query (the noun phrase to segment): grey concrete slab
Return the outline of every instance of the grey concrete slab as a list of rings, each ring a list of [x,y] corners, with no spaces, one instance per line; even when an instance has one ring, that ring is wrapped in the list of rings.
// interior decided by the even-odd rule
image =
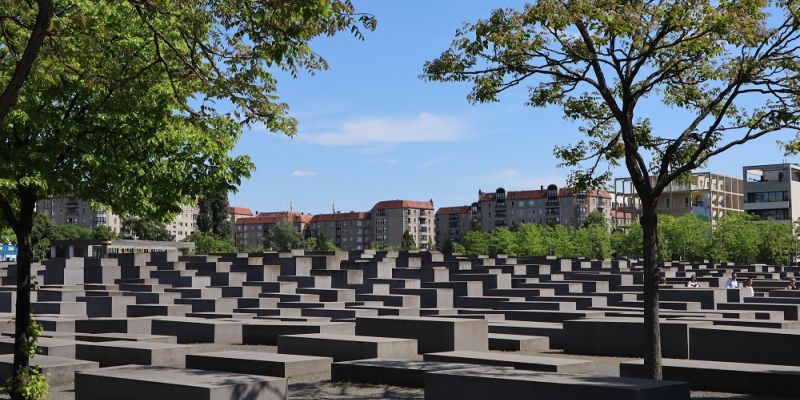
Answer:
[[[135,365],[126,365],[112,368],[104,368],[76,373],[75,384],[76,399],[85,400],[105,400],[112,398],[119,400],[172,400],[181,399],[204,400],[286,400],[288,388],[286,378],[237,374],[222,372]]]
[[[432,317],[412,317],[384,316],[382,317],[361,317],[356,319],[356,334],[361,335],[391,337],[414,339],[418,341],[420,353],[459,350],[488,350],[488,324],[486,320],[480,319],[459,319]]]
[[[278,345],[278,336],[285,335],[316,333],[322,333],[352,335],[355,334],[355,324],[350,322],[314,322],[253,319],[254,320],[241,321],[242,325],[243,343],[250,345]]]
[[[336,361],[344,361],[377,358],[411,359],[417,357],[417,341],[413,339],[407,339],[353,335],[319,334],[303,334],[301,335],[283,335],[278,338],[278,352],[284,354],[292,354],[331,357]]]
[[[327,357],[311,356],[244,351],[224,351],[196,354],[187,354],[186,359],[186,368],[220,371],[258,375],[263,375],[289,378],[312,374],[330,374],[333,358]]]
[[[450,352],[428,353],[423,356],[424,361],[450,362],[509,367],[522,370],[526,370],[563,373],[585,373],[593,371],[595,364],[591,361],[552,357],[535,356],[519,354],[495,352],[461,351],[454,351]]]
[[[74,373],[77,371],[99,368],[99,364],[93,361],[77,360],[73,358],[69,358],[40,355],[35,355],[30,361],[31,365],[35,365],[41,368],[46,377],[47,382],[52,386],[66,385],[72,383],[74,379]],[[0,356],[0,381],[4,382],[11,377],[13,370],[13,354],[4,354]]]
[[[471,364],[391,359],[369,359],[365,360],[344,361],[333,363],[331,370],[331,380],[338,382],[354,382],[385,385],[391,385],[405,387],[424,387],[426,373],[431,372],[459,369],[468,369],[483,368],[502,371],[512,369],[507,367],[484,367]]]
[[[125,365],[130,364],[181,367],[185,366],[185,356],[197,351],[197,346],[161,343],[125,341],[110,341],[106,342],[78,342],[76,346],[76,359],[95,361],[99,363],[101,367]]]
[[[152,333],[156,335],[166,335],[173,336],[177,338],[178,343],[207,343],[238,344],[242,344],[242,323],[228,320],[224,320],[184,317],[162,317],[152,319]]]
[[[544,351],[550,349],[548,337],[540,336],[536,336],[514,335],[490,333],[488,337],[489,341],[489,350],[512,351]]]
[[[800,392],[800,367],[777,365],[738,363],[696,360],[662,359],[662,369],[664,379],[688,382],[693,390],[713,391],[735,393],[773,395],[796,397]],[[646,376],[643,359],[620,363],[620,376],[629,377],[641,378]]]
[[[483,400],[487,399],[526,400],[533,398],[540,400],[566,400],[581,399],[604,400],[688,400],[690,396],[689,385],[683,382],[648,380],[644,379],[558,374],[514,370],[510,371],[486,371],[463,369],[427,373],[425,377],[425,400]]]

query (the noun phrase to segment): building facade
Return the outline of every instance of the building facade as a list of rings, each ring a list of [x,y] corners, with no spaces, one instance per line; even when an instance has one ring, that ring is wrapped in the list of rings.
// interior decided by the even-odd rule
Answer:
[[[775,164],[743,167],[744,193],[744,211],[761,219],[789,223],[800,218],[800,164]]]
[[[269,232],[280,222],[286,220],[290,221],[300,233],[304,233],[312,218],[310,214],[287,211],[280,211],[278,212],[266,212],[250,217],[241,217],[234,222],[234,241],[237,246],[242,247],[246,247],[263,246]]]
[[[740,213],[744,211],[744,191],[743,180],[711,172],[697,172],[685,181],[676,181],[667,186],[659,198],[656,212],[677,217],[691,213],[696,215],[700,218],[715,224],[724,216],[730,213]],[[620,203],[630,207],[639,208],[638,197],[630,179],[631,178],[617,178],[614,185]]]
[[[375,246],[379,248],[396,247],[401,244],[404,233],[408,231],[419,249],[428,249],[431,245],[435,245],[435,221],[433,201],[389,200],[376,203],[370,212],[373,231],[373,241]]]
[[[473,206],[469,205],[467,206],[445,207],[437,209],[435,216],[435,227],[436,237],[440,248],[449,241],[451,242],[458,241],[464,233],[470,231],[473,227]]]
[[[345,213],[319,214],[313,216],[308,226],[307,231],[309,237],[314,237],[322,235],[330,240],[339,248],[347,250],[361,250],[369,247],[372,242],[373,235],[373,231],[369,212],[347,212]]]
[[[36,207],[37,212],[50,218],[55,225],[73,224],[90,230],[100,226],[107,226],[117,234],[123,231],[123,222],[122,218],[109,209],[102,209],[94,207],[89,203],[75,196],[64,196],[38,200]],[[181,210],[172,221],[166,224],[166,229],[174,236],[176,241],[181,241],[196,230],[196,221],[199,210],[196,205],[181,205]]]
[[[582,225],[590,212],[597,211],[610,218],[611,214],[611,196],[606,190],[592,190],[584,192],[575,192],[565,189],[560,189],[555,185],[550,185],[546,188],[542,187],[538,190],[514,191],[507,191],[503,188],[499,188],[493,193],[479,192],[479,201],[473,210],[477,221],[485,232],[502,227],[511,227],[521,224],[531,224],[577,226]]]

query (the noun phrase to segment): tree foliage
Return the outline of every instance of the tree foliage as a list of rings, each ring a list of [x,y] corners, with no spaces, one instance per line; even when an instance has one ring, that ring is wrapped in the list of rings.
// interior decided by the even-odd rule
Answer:
[[[303,238],[299,230],[293,223],[286,219],[283,219],[269,229],[265,238],[265,247],[271,249],[281,251],[288,251],[302,248],[303,242]]]
[[[361,38],[360,28],[375,29],[373,17],[356,13],[350,0],[254,1],[223,0],[193,1],[148,0],[100,1],[96,0],[32,1],[1,0],[0,43],[0,136],[0,214],[15,232],[19,245],[14,374],[29,374],[29,358],[21,350],[31,318],[28,307],[34,207],[38,199],[67,194],[110,207],[117,213],[155,220],[180,211],[180,205],[205,194],[232,191],[254,168],[248,157],[230,155],[244,125],[261,124],[269,130],[294,135],[297,123],[277,96],[276,71],[288,71],[293,77],[304,71],[311,73],[327,68],[327,62],[310,47],[312,39],[346,30]],[[21,399],[23,387],[11,386],[11,399]]]
[[[175,236],[168,231],[165,223],[159,220],[146,219],[137,217],[129,217],[124,219],[123,218],[122,227],[123,237],[126,239],[151,240],[156,241],[171,241],[175,240]]]
[[[515,240],[515,236],[509,229],[502,227],[489,232],[487,240],[487,246],[488,254],[494,256],[501,254],[504,255],[514,256],[519,254],[517,247],[517,241]]]
[[[410,251],[418,249],[417,245],[413,237],[407,229],[403,234],[399,248],[400,251]]]
[[[185,242],[193,242],[195,245],[195,254],[202,255],[206,255],[214,253],[233,253],[237,250],[230,238],[222,238],[200,231],[196,231],[182,240]]]
[[[305,249],[315,252],[321,252],[326,253],[333,252],[338,250],[334,243],[323,234],[319,234],[319,235],[306,239]]]
[[[423,78],[436,81],[467,82],[473,87],[467,99],[472,102],[494,102],[507,89],[530,82],[528,104],[537,107],[557,107],[578,126],[583,138],[577,142],[556,147],[553,152],[572,170],[569,181],[577,189],[603,186],[615,166],[624,165],[640,200],[644,267],[644,287],[645,369],[651,378],[661,379],[661,356],[658,291],[658,239],[656,203],[666,187],[726,150],[775,132],[787,132],[796,136],[785,144],[788,152],[799,152],[800,112],[800,64],[797,53],[800,46],[800,4],[795,1],[707,1],[538,0],[519,9],[495,9],[488,18],[461,27],[449,49],[425,64]],[[658,109],[679,115],[685,124],[676,130],[654,126],[649,112]]]
[[[230,238],[233,231],[230,214],[230,207],[227,192],[215,193],[199,200],[198,205],[197,226],[198,230],[220,238]]]

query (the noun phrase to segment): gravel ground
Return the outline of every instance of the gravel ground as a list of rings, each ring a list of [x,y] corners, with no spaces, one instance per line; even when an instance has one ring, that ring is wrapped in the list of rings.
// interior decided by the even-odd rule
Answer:
[[[328,376],[323,374],[306,376],[289,380],[289,398],[298,400],[343,399],[424,399],[423,389],[397,387],[385,385],[369,385],[353,383],[336,383],[328,381]],[[563,354],[561,351],[552,350],[543,352],[527,352],[523,354],[582,359],[595,361],[594,375],[605,375],[618,376],[620,362],[631,360],[631,358],[601,357]],[[695,392],[691,393],[693,399],[709,399],[776,400],[790,400],[787,398],[756,396],[710,392]],[[233,350],[269,352],[275,352],[276,348],[272,346],[211,345],[205,344],[199,345],[202,352]],[[75,400],[73,385],[68,386],[52,387],[46,400]]]

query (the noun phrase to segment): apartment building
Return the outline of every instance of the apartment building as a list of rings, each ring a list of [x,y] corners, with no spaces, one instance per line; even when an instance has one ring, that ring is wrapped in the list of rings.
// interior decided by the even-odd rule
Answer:
[[[800,218],[800,165],[786,163],[743,167],[744,193],[744,212],[757,216],[761,219],[789,223]]]
[[[311,237],[322,235],[329,239],[339,248],[349,250],[361,250],[369,247],[372,242],[373,235],[373,231],[369,212],[352,212],[313,215],[307,228],[308,236]]]
[[[247,217],[251,217],[255,214],[248,208],[240,207],[229,207],[230,218],[230,222],[233,223],[237,220],[241,218]]]
[[[298,232],[304,233],[312,218],[311,214],[302,213],[298,213],[291,211],[280,211],[278,212],[263,212],[251,217],[241,217],[234,222],[234,241],[237,246],[262,246],[269,232],[281,221],[287,220],[293,223]]]
[[[370,212],[373,231],[373,241],[377,247],[395,247],[401,244],[404,232],[409,231],[419,249],[428,249],[435,241],[435,221],[433,201],[391,200],[377,202]]]
[[[547,225],[560,224],[566,226],[578,226],[583,224],[588,214],[594,211],[599,211],[609,218],[611,214],[611,196],[606,190],[592,190],[584,192],[574,192],[567,189],[559,189],[556,185],[552,184],[546,188],[542,187],[538,190],[512,191],[507,191],[503,188],[498,188],[494,193],[486,193],[479,190],[479,201],[474,212],[477,220],[484,231],[489,231],[502,227],[511,227],[521,224],[543,224]]]
[[[64,196],[45,199],[37,201],[36,208],[37,212],[50,218],[55,225],[61,225],[72,224],[89,229],[93,229],[99,226],[107,226],[117,233],[121,231],[122,223],[122,219],[109,209],[101,209],[94,207],[89,203],[75,196]]]
[[[473,206],[467,204],[466,206],[446,207],[439,208],[436,212],[435,217],[435,230],[437,241],[440,246],[449,241],[458,241],[464,233],[470,231],[473,227]]]
[[[744,209],[744,203],[743,180],[711,172],[696,172],[686,181],[676,181],[667,186],[658,200],[657,209],[658,214],[667,214],[676,217],[692,213],[704,220],[716,223],[725,215],[732,213],[741,213]],[[637,194],[629,178],[619,178],[615,180],[615,190],[625,204],[635,207],[639,206]]]
[[[109,209],[101,209],[93,206],[89,203],[75,196],[63,196],[39,200],[36,206],[37,212],[50,218],[55,225],[73,224],[89,229],[93,229],[99,226],[107,226],[117,233],[121,232],[123,222],[122,218]],[[181,210],[172,221],[166,224],[167,230],[174,235],[176,241],[181,241],[196,230],[196,221],[199,210],[196,205],[182,205]]]

